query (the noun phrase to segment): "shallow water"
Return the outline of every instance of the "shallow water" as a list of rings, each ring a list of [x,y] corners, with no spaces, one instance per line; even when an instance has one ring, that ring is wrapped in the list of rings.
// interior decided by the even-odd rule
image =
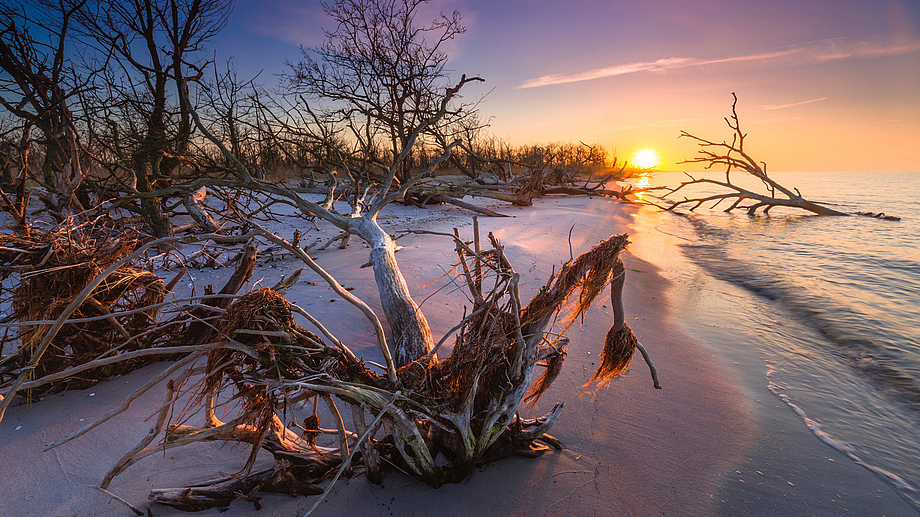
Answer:
[[[734,320],[747,336],[764,336],[762,350],[769,389],[793,410],[816,436],[897,487],[902,495],[920,509],[920,248],[920,173],[773,173],[774,178],[789,187],[797,187],[807,199],[824,202],[844,212],[871,211],[902,217],[899,222],[860,217],[821,217],[774,209],[769,216],[736,214],[701,208],[687,218],[659,213],[645,219],[658,231],[681,238],[683,254],[712,276],[743,288],[742,297],[731,301]],[[685,178],[675,173],[660,173],[640,183],[673,185]]]

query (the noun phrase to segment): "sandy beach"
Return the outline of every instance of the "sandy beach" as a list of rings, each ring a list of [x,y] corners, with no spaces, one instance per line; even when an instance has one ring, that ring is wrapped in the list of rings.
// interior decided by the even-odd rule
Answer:
[[[520,287],[524,298],[537,291],[553,269],[570,258],[568,231],[575,256],[612,234],[630,232],[633,243],[625,260],[628,270],[624,297],[627,321],[654,358],[664,390],[654,390],[645,364],[635,360],[630,371],[596,394],[582,394],[581,386],[592,376],[613,314],[601,298],[582,323],[569,329],[569,352],[562,374],[529,416],[542,415],[558,402],[565,401],[565,413],[550,432],[566,447],[535,459],[513,458],[482,466],[464,483],[433,489],[390,469],[379,487],[360,476],[341,480],[314,515],[400,516],[627,515],[917,515],[888,484],[817,439],[784,403],[767,391],[763,362],[754,354],[721,353],[720,340],[731,339],[732,328],[692,333],[694,310],[717,320],[728,307],[717,298],[731,289],[688,267],[672,239],[637,221],[649,216],[634,207],[606,199],[577,197],[537,199],[532,207],[490,206],[514,217],[480,219],[483,232],[490,231],[505,244],[509,258],[524,278]],[[51,395],[36,403],[11,407],[0,426],[0,468],[6,475],[0,487],[0,516],[133,516],[125,505],[94,488],[115,461],[139,441],[151,426],[146,420],[160,404],[163,392],[155,389],[138,399],[129,411],[73,442],[43,454],[42,445],[66,435],[119,404],[131,391],[169,365],[156,364],[85,390]],[[184,486],[239,471],[248,451],[242,447],[198,444],[145,458],[116,479],[109,490],[142,509],[151,488]],[[431,283],[453,265],[453,242],[441,237],[411,235],[400,239],[399,265],[430,322],[436,339],[460,319],[463,304],[444,281]],[[380,360],[369,326],[352,306],[337,300],[329,288],[307,275],[287,296],[305,307],[365,359]],[[348,249],[318,252],[315,259],[354,293],[378,309],[372,271],[358,267],[368,259],[365,248],[356,238]],[[460,209],[390,206],[384,213],[385,228],[394,232],[407,227],[443,231],[458,227],[468,237],[471,217]],[[303,515],[316,498],[263,494],[258,515]],[[270,285],[299,265],[289,258],[260,262],[253,278]],[[238,500],[225,511],[210,509],[201,515],[252,516],[254,503]],[[193,272],[200,289],[206,282],[219,283],[230,270]],[[165,506],[150,506],[155,516],[187,515]],[[291,233],[297,221],[291,220],[281,233]]]

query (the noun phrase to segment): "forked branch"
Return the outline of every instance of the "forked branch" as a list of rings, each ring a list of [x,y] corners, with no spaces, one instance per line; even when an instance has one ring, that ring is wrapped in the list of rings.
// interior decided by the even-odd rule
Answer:
[[[849,215],[824,205],[804,199],[798,189],[788,189],[768,176],[766,163],[755,160],[744,149],[744,141],[747,136],[740,128],[740,122],[737,112],[737,95],[733,93],[732,115],[724,119],[733,132],[732,142],[716,142],[699,137],[682,130],[680,136],[689,138],[696,141],[700,147],[697,157],[680,162],[680,164],[704,163],[707,170],[717,166],[725,166],[725,181],[708,178],[699,178],[686,174],[690,179],[669,190],[665,197],[696,186],[715,186],[724,192],[696,194],[673,202],[664,210],[673,211],[682,206],[689,206],[690,212],[710,202],[712,209],[726,201],[731,202],[724,211],[745,210],[750,216],[760,209],[765,213],[777,206],[803,209],[818,215]],[[756,192],[734,182],[731,173],[739,171],[757,178],[764,186],[766,193]]]

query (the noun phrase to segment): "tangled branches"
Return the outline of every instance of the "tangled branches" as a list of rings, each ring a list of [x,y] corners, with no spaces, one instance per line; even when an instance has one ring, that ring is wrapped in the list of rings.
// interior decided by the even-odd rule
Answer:
[[[33,228],[28,235],[0,234],[4,246],[0,252],[0,269],[4,278],[14,274],[18,277],[9,295],[12,311],[8,319],[18,320],[15,327],[8,327],[0,344],[0,350],[10,345],[18,346],[2,359],[2,374],[18,373],[30,360],[38,344],[44,340],[50,328],[47,322],[56,320],[87,286],[104,271],[137,248],[140,236],[132,231],[116,231],[97,220],[83,224],[70,223],[49,231]],[[157,337],[143,332],[157,320],[157,305],[163,301],[169,288],[156,274],[126,264],[115,270],[87,295],[71,315],[76,321],[63,326],[51,344],[46,359],[35,365],[32,374],[41,377],[83,364],[111,353],[138,350],[155,346]],[[146,363],[149,359],[138,360],[85,372],[81,375],[48,384],[35,392],[32,396],[69,387],[82,388],[91,385],[99,379],[134,369]]]
[[[395,381],[357,358],[346,345],[320,327],[322,337],[297,325],[294,313],[317,320],[270,289],[256,289],[237,299],[222,316],[213,342],[199,345],[173,369],[161,415],[143,441],[120,460],[103,480],[103,489],[129,466],[157,451],[204,441],[232,441],[251,446],[248,459],[236,475],[185,488],[152,490],[149,500],[188,511],[227,505],[239,497],[252,498],[257,490],[317,495],[319,482],[359,466],[372,481],[380,482],[384,465],[391,465],[432,486],[464,480],[477,465],[513,454],[534,456],[561,444],[546,432],[561,415],[563,404],[557,404],[545,417],[523,420],[517,413],[528,396],[534,400],[546,391],[561,368],[567,340],[550,331],[551,323],[560,318],[565,329],[587,310],[606,284],[622,280],[623,266],[618,256],[627,246],[626,235],[616,235],[561,267],[525,306],[518,293],[519,276],[505,256],[503,246],[490,234],[490,250],[455,237],[463,285],[474,302],[471,312],[438,343],[438,348],[456,331],[452,352],[442,361],[436,359],[437,346],[426,356],[397,369]],[[629,362],[636,347],[631,344],[626,352],[608,360],[592,381],[606,382]],[[269,451],[276,461],[270,469],[253,471],[258,450]],[[321,428],[318,407],[321,400],[334,420],[331,428]],[[351,407],[352,429],[347,428],[335,399]],[[316,439],[323,434],[337,437],[337,446],[321,445]],[[202,375],[192,375],[196,364],[203,363]],[[538,381],[536,371],[542,364],[547,369]],[[52,448],[80,434],[51,443]],[[613,327],[620,329],[626,324],[620,318]]]
[[[503,245],[490,233],[484,250],[476,226],[472,243],[453,235],[458,256],[457,279],[473,301],[469,313],[426,354],[401,366],[392,355],[381,325],[370,307],[347,290],[299,247],[257,225],[241,239],[263,238],[300,258],[341,296],[363,311],[373,325],[386,366],[366,364],[315,318],[273,289],[255,289],[229,303],[210,294],[182,320],[158,321],[157,310],[173,285],[138,267],[138,259],[148,248],[164,243],[240,240],[236,237],[209,234],[145,241],[139,234],[113,229],[101,219],[92,223],[72,224],[45,233],[34,228],[29,237],[4,235],[0,255],[4,275],[19,275],[11,300],[19,332],[6,336],[3,345],[19,344],[15,352],[4,356],[3,410],[16,394],[87,385],[104,377],[129,370],[155,357],[169,356],[179,360],[137,390],[121,405],[75,432],[46,446],[49,450],[74,439],[125,411],[137,397],[168,379],[164,400],[148,433],[113,466],[100,485],[106,490],[115,477],[142,459],[165,449],[206,441],[236,442],[249,445],[249,456],[235,475],[180,489],[153,489],[149,500],[189,511],[225,505],[241,497],[253,500],[259,490],[295,494],[320,494],[319,482],[359,468],[373,481],[379,482],[389,465],[433,486],[464,480],[476,466],[513,454],[535,456],[562,444],[546,433],[562,413],[562,403],[540,418],[524,419],[518,413],[524,403],[543,396],[563,367],[567,341],[561,334],[587,310],[609,282],[615,307],[625,270],[619,256],[628,245],[627,235],[616,235],[560,267],[530,301],[523,304],[518,287],[521,278],[506,256]],[[591,382],[603,385],[627,366],[639,344],[632,338],[614,350],[605,347],[602,366]],[[222,293],[235,293],[252,271],[256,248],[251,245]],[[255,469],[258,452],[270,452],[275,462],[269,469]],[[453,336],[453,350],[441,361],[437,350]],[[632,337],[620,314],[611,329]],[[295,313],[304,317],[319,333],[302,328],[295,320]],[[331,418],[332,425],[321,426],[320,401]]]

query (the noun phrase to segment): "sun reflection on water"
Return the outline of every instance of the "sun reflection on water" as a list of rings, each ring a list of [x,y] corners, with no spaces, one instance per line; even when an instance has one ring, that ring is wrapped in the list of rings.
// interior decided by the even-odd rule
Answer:
[[[636,184],[636,188],[640,189],[650,186],[651,172],[643,172],[638,176],[638,180]],[[639,200],[643,200],[643,192],[637,192],[635,195]]]

